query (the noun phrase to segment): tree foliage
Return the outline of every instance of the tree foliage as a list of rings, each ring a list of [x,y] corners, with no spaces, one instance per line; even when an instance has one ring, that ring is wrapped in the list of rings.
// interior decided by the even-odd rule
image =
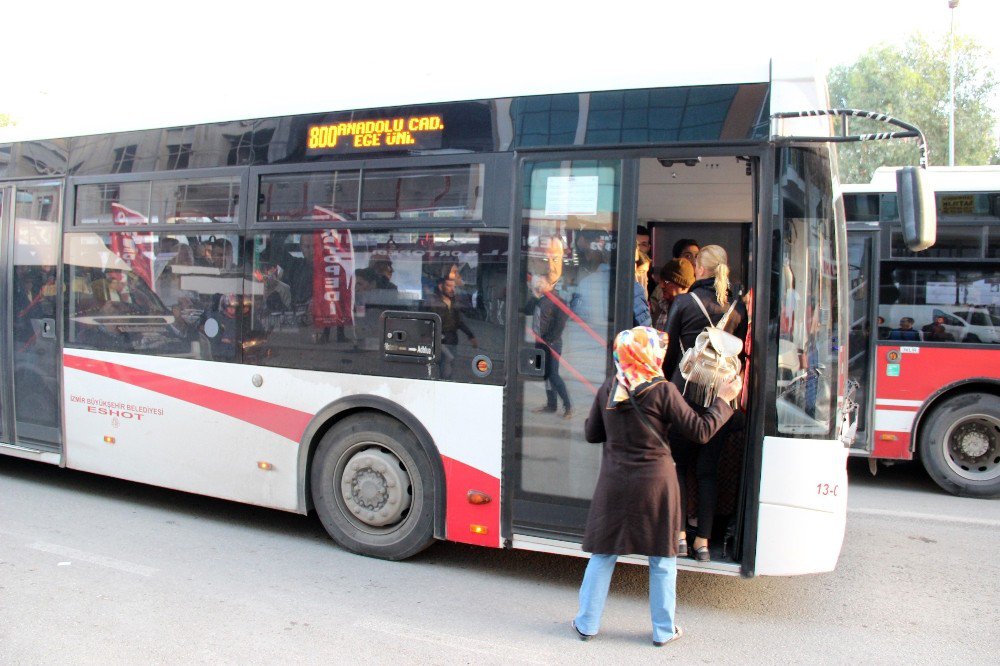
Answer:
[[[9,114],[0,113],[0,127],[12,126],[16,124],[10,116]]]
[[[949,35],[932,41],[917,33],[903,48],[886,45],[874,46],[853,64],[834,68],[828,76],[832,106],[878,111],[920,127],[928,140],[931,165],[946,165],[948,161],[949,91]],[[998,120],[991,104],[999,89],[996,74],[985,65],[987,50],[968,37],[955,35],[955,165],[980,165],[1000,162],[1000,149],[995,131]],[[917,164],[918,152],[914,143],[877,141],[859,144],[841,144],[839,152],[841,182],[868,182],[877,166]],[[851,126],[851,133],[890,130],[888,126],[854,121]]]

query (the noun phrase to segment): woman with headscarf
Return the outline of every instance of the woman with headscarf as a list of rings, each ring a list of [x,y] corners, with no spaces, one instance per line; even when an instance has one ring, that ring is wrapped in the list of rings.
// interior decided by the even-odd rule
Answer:
[[[676,559],[683,534],[678,482],[665,432],[671,427],[694,441],[708,441],[733,413],[727,402],[740,393],[739,378],[720,388],[719,397],[702,415],[691,409],[673,384],[664,379],[662,368],[667,338],[651,327],[638,327],[618,333],[614,345],[615,374],[600,387],[585,424],[585,437],[589,443],[604,442],[601,467],[586,525],[583,550],[592,553],[579,593],[579,611],[572,624],[582,641],[597,635],[614,567],[618,555],[632,554],[649,556],[650,602],[654,646],[662,646],[680,637],[683,631],[674,622],[676,595]]]
[[[748,317],[746,308],[730,284],[727,252],[719,245],[710,245],[702,248],[695,259],[694,270],[695,280],[688,292],[677,297],[671,307],[666,329],[670,339],[663,369],[680,391],[701,410],[710,389],[707,385],[685,380],[680,373],[679,363],[683,350],[691,348],[699,335],[709,323],[718,325],[728,310],[732,309],[724,328],[742,341],[746,338]],[[726,437],[722,432],[708,442],[689,440],[682,434],[673,442],[678,477],[681,483],[681,499],[686,502],[685,482],[688,468],[693,466],[697,483],[697,526],[691,554],[694,559],[704,562],[711,561],[709,543],[712,533],[718,496],[717,481],[719,463]],[[743,427],[742,415],[727,425],[727,430]]]

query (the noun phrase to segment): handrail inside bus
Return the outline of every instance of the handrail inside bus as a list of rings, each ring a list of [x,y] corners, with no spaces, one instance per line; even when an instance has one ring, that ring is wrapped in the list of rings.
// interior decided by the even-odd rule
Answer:
[[[839,143],[912,138],[916,138],[919,152],[919,167],[926,169],[928,165],[928,152],[926,139],[922,131],[915,126],[882,113],[855,109],[815,109],[811,110],[778,112],[771,115],[772,122],[780,119],[826,116],[840,117],[843,121],[841,127],[843,134],[839,136],[801,136],[781,137],[784,139],[807,142],[830,142]],[[890,124],[902,128],[902,131],[869,133],[850,135],[848,123],[850,118],[857,118]],[[777,133],[772,130],[772,135]]]

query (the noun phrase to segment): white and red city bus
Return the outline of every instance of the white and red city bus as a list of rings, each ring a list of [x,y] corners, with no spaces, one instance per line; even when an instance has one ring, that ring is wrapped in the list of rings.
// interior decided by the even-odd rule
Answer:
[[[870,184],[843,186],[844,200],[849,227],[849,253],[851,289],[850,374],[859,383],[860,429],[851,454],[866,455],[874,462],[919,459],[935,482],[953,494],[977,497],[1000,496],[1000,166],[975,167],[932,167],[927,170],[928,184],[936,193],[937,239],[933,247],[915,253],[902,244],[895,191],[895,168],[878,168]]]
[[[796,113],[828,106],[823,80],[763,61],[735,79],[660,71],[656,87],[369,108],[0,144],[3,333],[1,453],[124,479],[300,513],[316,512],[336,542],[355,552],[391,559],[410,557],[437,539],[576,555],[600,462],[600,447],[585,443],[582,424],[597,387],[612,371],[607,341],[631,323],[632,268],[637,226],[651,227],[657,267],[679,237],[724,245],[754,312],[745,401],[747,428],[728,442],[720,475],[719,524],[711,563],[682,562],[683,567],[720,573],[784,575],[832,570],[840,552],[846,516],[845,359],[846,232],[836,195],[829,112]],[[532,307],[536,294],[550,300],[566,325],[558,340],[540,338]],[[783,368],[778,349],[804,350],[796,368]],[[565,384],[561,410],[547,411],[547,393]]]

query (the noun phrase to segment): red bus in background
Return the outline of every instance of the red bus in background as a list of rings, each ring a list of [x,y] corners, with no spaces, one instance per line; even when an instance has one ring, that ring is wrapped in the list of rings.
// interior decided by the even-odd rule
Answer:
[[[894,169],[880,168],[869,185],[844,185],[843,194],[848,230],[850,294],[850,377],[859,383],[859,428],[851,454],[870,457],[873,472],[878,462],[919,459],[933,480],[952,494],[975,497],[1000,496],[1000,167],[941,167],[928,169],[929,182],[935,190],[938,220],[937,243],[926,251],[910,252],[902,242],[896,201]]]

